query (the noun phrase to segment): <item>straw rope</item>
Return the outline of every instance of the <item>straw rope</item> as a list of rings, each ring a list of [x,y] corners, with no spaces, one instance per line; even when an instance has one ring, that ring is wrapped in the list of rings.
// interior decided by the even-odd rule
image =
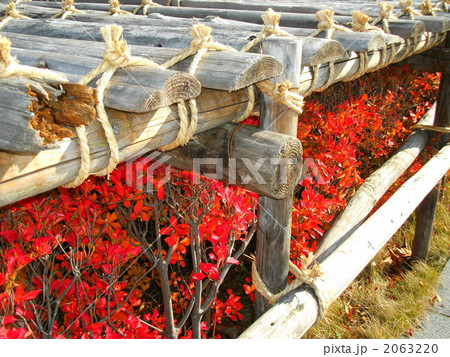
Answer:
[[[401,14],[400,16],[404,15],[409,16],[410,20],[414,20],[415,15],[421,15],[421,13],[420,13],[413,8],[414,2],[413,4],[413,0],[400,0],[399,5],[401,8]]]
[[[276,84],[268,80],[264,80],[256,83],[257,88],[261,91],[275,100],[285,105],[300,114],[302,113],[303,101],[303,96],[288,90],[292,87],[289,82],[284,82]],[[292,35],[280,29],[279,26],[281,15],[270,8],[261,16],[263,20],[264,24],[259,35],[253,40],[252,40],[243,47],[240,52],[247,52],[254,46],[273,34],[274,36],[291,37]],[[254,102],[254,94],[249,92],[249,105],[243,114],[240,119],[247,114],[250,115],[253,109]],[[253,102],[250,102],[252,98]]]
[[[449,11],[450,0],[444,0],[440,2],[435,6],[437,6],[441,5],[443,10],[443,12],[444,12],[448,13]]]
[[[12,2],[6,6],[5,14],[0,20],[0,30],[10,22],[11,20],[16,19],[28,19],[30,18],[26,16],[21,14],[16,8],[16,3]]]
[[[263,21],[264,25],[260,33],[257,37],[246,44],[241,50],[241,52],[247,52],[253,47],[261,42],[267,37],[271,36],[292,37],[292,35],[285,31],[280,29],[279,24],[282,15],[278,13],[269,8],[266,13],[261,16]]]
[[[380,13],[378,18],[375,19],[372,23],[372,25],[375,25],[382,21],[382,27],[385,32],[390,34],[391,32],[389,28],[389,24],[388,20],[391,19],[397,19],[397,18],[392,12],[393,8],[394,10],[394,5],[386,3],[387,2],[379,2]]]
[[[103,128],[110,151],[110,157],[107,166],[94,174],[100,176],[109,175],[119,162],[119,147],[112,127],[109,121],[104,105],[104,92],[110,80],[117,69],[133,65],[140,66],[146,66],[154,68],[163,68],[151,60],[144,58],[131,56],[130,50],[126,42],[122,37],[123,29],[121,26],[113,24],[104,26],[100,29],[106,45],[106,49],[104,53],[102,62],[93,69],[86,75],[80,79],[79,84],[86,85],[99,75],[101,76],[97,83],[97,91],[98,103],[96,107],[98,118]],[[90,159],[85,128],[78,127],[77,132],[81,154],[82,161],[80,169],[77,176],[74,181],[66,185],[66,187],[74,187],[79,185],[86,179],[89,174]]]
[[[7,38],[0,35],[0,78],[4,78],[9,77],[13,75],[20,76],[24,76],[29,78],[50,80],[60,82],[68,82],[67,78],[64,74],[53,71],[47,69],[32,67],[33,66],[22,65],[13,57],[11,55],[11,41]]]
[[[142,9],[143,15],[147,15],[147,12],[150,7],[160,6],[162,6],[158,4],[153,2],[152,0],[142,0],[141,4],[133,11],[133,14],[137,14],[137,12],[141,9]]]
[[[79,13],[85,13],[75,8],[74,4],[74,0],[63,0],[61,4],[60,4],[62,9],[58,13],[53,16],[52,17],[52,18],[56,18],[61,17],[61,19],[65,19],[68,16],[72,14]]]
[[[203,56],[209,51],[237,51],[229,46],[224,45],[214,41],[212,35],[211,37],[212,28],[203,24],[194,24],[190,30],[190,33],[193,38],[188,49],[182,52],[168,61],[161,65],[165,68],[169,68],[189,57],[194,56],[191,64],[188,70],[189,74],[194,75]],[[193,136],[196,130],[198,122],[198,114],[197,105],[195,99],[191,99],[188,101],[191,117],[189,121],[186,105],[184,101],[177,103],[180,119],[180,129],[175,140],[169,144],[159,148],[159,149],[164,151],[173,149],[178,146],[186,144]]]
[[[434,8],[430,1],[431,0],[426,0],[418,6],[421,11],[422,15],[436,16],[436,12],[442,12],[442,9],[435,7]]]
[[[334,13],[331,9],[324,9],[316,12],[316,17],[319,22],[317,26],[317,30],[308,37],[315,37],[322,32],[326,32],[325,39],[331,39],[334,32],[337,31],[352,32],[350,29],[344,26],[340,25],[333,19]]]
[[[351,24],[352,28],[353,31],[358,32],[367,32],[372,31],[385,32],[381,28],[369,24],[370,19],[372,19],[368,15],[361,11],[357,10],[358,11],[352,11],[352,18],[353,20]]]
[[[299,114],[303,113],[303,97],[300,95],[288,90],[291,88],[291,82],[287,81],[280,83],[274,83],[268,80],[264,80],[256,83],[256,87],[264,93],[272,98],[276,101],[281,103],[285,105]]]
[[[365,73],[366,73],[368,66],[368,53],[366,52],[357,52],[359,59],[359,64],[357,72],[353,75],[349,77],[342,80],[344,82],[352,81],[353,80],[361,76]]]
[[[114,16],[116,16],[124,14],[131,14],[133,13],[120,9],[121,5],[119,1],[117,0],[109,0],[109,4],[110,6],[109,11],[109,15]]]
[[[290,283],[281,291],[275,294],[271,292],[263,281],[257,270],[256,261],[253,256],[252,271],[252,282],[255,286],[255,290],[258,292],[267,300],[268,304],[273,305],[281,298],[304,284],[309,285],[314,288],[315,280],[319,278],[323,273],[320,266],[312,262],[314,258],[312,253],[308,253],[308,257],[302,255],[300,259],[302,268],[298,268],[295,264],[289,261],[289,271],[293,274],[295,279]]]

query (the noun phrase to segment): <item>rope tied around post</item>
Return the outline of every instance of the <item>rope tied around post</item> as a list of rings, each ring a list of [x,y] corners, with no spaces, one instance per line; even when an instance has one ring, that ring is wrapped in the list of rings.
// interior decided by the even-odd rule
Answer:
[[[8,23],[12,20],[15,19],[30,19],[29,17],[21,14],[19,10],[16,9],[16,3],[12,1],[12,2],[7,5],[6,8],[4,16],[0,20],[0,30]]]
[[[74,0],[63,0],[61,4],[61,11],[60,11],[51,18],[57,18],[61,16],[61,19],[65,19],[68,16],[72,14],[79,13],[85,13],[75,8],[74,4]]]
[[[414,20],[415,15],[421,15],[420,13],[413,8],[413,0],[400,0],[399,5],[401,8],[401,12],[400,16],[404,15],[409,16],[410,20]]]
[[[147,12],[150,7],[161,6],[160,4],[155,3],[151,0],[142,0],[141,4],[133,11],[133,14],[137,14],[137,12],[141,9],[142,9],[143,15],[147,15]]]
[[[109,15],[112,16],[117,16],[123,14],[127,14],[131,15],[133,13],[120,9],[121,5],[119,1],[117,0],[109,0],[109,4],[110,6],[109,11]]]
[[[290,91],[291,87],[291,82],[287,81],[279,83],[274,83],[268,80],[257,82],[256,85],[261,91],[275,100],[285,105],[299,114],[303,113],[303,97],[300,95]]]
[[[367,32],[372,31],[385,32],[380,28],[376,26],[370,24],[371,17],[363,12],[358,10],[354,11],[352,11],[352,18],[353,20],[351,24],[352,28],[353,31],[358,32]]]
[[[390,34],[391,32],[389,28],[389,24],[388,20],[391,19],[397,19],[397,18],[392,12],[393,8],[394,10],[394,5],[381,1],[379,4],[380,12],[379,17],[375,19],[372,23],[372,25],[375,25],[382,21],[382,27],[385,32]]]
[[[324,9],[319,11],[315,14],[316,18],[319,22],[317,26],[317,30],[308,37],[315,37],[322,32],[326,32],[325,39],[331,39],[334,32],[337,31],[352,32],[350,29],[344,26],[340,25],[333,19],[334,13],[331,9]]]
[[[289,261],[289,271],[293,274],[295,279],[290,283],[286,287],[284,290],[275,294],[271,292],[260,276],[257,270],[255,257],[253,255],[252,272],[252,281],[257,291],[267,300],[268,304],[273,305],[284,296],[293,291],[304,284],[307,285],[313,289],[318,300],[319,310],[319,321],[324,312],[324,307],[317,288],[316,289],[315,282],[323,273],[321,267],[313,262],[314,256],[311,252],[306,256],[301,256],[300,260],[302,268],[298,268],[292,261]]]
[[[96,107],[98,118],[103,128],[110,151],[110,156],[108,165],[103,169],[93,174],[100,176],[107,175],[111,173],[119,162],[119,147],[115,135],[104,106],[104,92],[110,80],[117,69],[134,65],[139,66],[146,66],[154,68],[163,68],[149,59],[132,56],[128,45],[122,36],[123,28],[115,24],[105,26],[100,29],[106,45],[106,49],[103,55],[102,62],[99,64],[86,75],[80,79],[79,84],[86,85],[99,75],[102,75],[97,82],[97,93],[98,103]],[[87,135],[84,126],[76,127],[81,151],[82,163],[77,178],[65,187],[75,187],[82,183],[88,176],[90,164],[89,149],[87,145]]]
[[[278,13],[269,8],[265,14],[261,15],[264,25],[257,37],[247,43],[241,50],[241,52],[247,52],[253,47],[263,41],[266,37],[273,36],[291,37],[294,36],[283,30],[279,28],[279,23],[282,15]]]
[[[273,83],[268,80],[264,80],[256,83],[256,85],[260,91],[273,98],[273,99],[282,103],[298,113],[301,114],[303,105],[303,97],[293,92],[289,91],[292,85],[288,82],[285,82],[278,84]],[[292,37],[292,35],[280,29],[279,24],[282,15],[269,8],[265,14],[261,15],[264,25],[259,35],[244,46],[239,52],[247,52],[254,46],[270,36]],[[234,122],[238,122],[245,119],[245,115],[250,115],[254,103],[250,107],[250,101],[247,109],[239,119]],[[255,96],[254,92],[249,90],[253,87],[248,87],[249,95],[249,101],[251,98],[254,102]]]
[[[419,8],[421,11],[422,15],[436,16],[436,12],[442,12],[442,10],[441,9],[437,7],[433,7],[430,0],[425,0],[425,1],[420,4],[419,3]]]

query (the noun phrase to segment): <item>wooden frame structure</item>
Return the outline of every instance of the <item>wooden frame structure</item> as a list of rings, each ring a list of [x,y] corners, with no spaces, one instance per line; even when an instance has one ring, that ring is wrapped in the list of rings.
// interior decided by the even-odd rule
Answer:
[[[349,80],[396,62],[405,61],[425,69],[436,67],[443,72],[434,126],[449,127],[449,41],[448,36],[443,50],[434,47],[441,43],[450,29],[450,17],[445,15],[388,20],[390,32],[372,31],[358,33],[340,32],[336,22],[317,37],[310,37],[319,22],[314,16],[316,12],[331,6],[337,15],[334,19],[342,25],[351,20],[351,10],[363,10],[373,17],[379,16],[378,9],[364,0],[360,4],[321,0],[312,5],[299,1],[292,4],[256,2],[247,3],[228,1],[182,0],[180,8],[154,6],[147,9],[149,17],[99,16],[110,8],[107,4],[80,3],[75,5],[85,14],[72,13],[69,20],[47,20],[59,10],[59,3],[34,1],[17,6],[32,19],[11,21],[3,27],[0,34],[11,37],[13,52],[23,63],[35,66],[45,63],[50,69],[66,72],[71,80],[78,80],[84,67],[97,64],[102,52],[89,44],[89,40],[101,40],[99,29],[104,23],[114,22],[122,25],[135,54],[146,55],[149,46],[157,46],[151,56],[156,62],[163,63],[177,52],[173,48],[187,48],[191,40],[187,30],[196,22],[191,18],[194,14],[205,18],[197,20],[212,27],[214,38],[219,42],[239,48],[264,30],[260,17],[269,6],[281,12],[281,28],[290,36],[267,36],[253,51],[265,54],[235,54],[231,52],[208,52],[200,63],[195,78],[185,73],[190,67],[190,60],[179,62],[171,72],[141,71],[138,76],[158,78],[157,85],[150,89],[152,102],[157,98],[173,98],[157,106],[149,107],[140,113],[134,108],[151,99],[141,95],[140,102],[122,102],[116,97],[126,80],[125,74],[116,76],[106,97],[107,111],[121,141],[121,160],[153,150],[172,141],[176,135],[176,102],[198,97],[199,123],[196,133],[221,126],[240,117],[245,112],[250,96],[245,88],[267,79],[275,83],[290,81],[293,92],[306,96],[315,91],[322,91],[332,84],[344,80]],[[369,183],[386,183],[376,192],[368,191],[364,186],[325,238],[317,253],[317,259],[326,274],[312,286],[303,286],[287,295],[271,308],[261,295],[257,295],[256,310],[259,318],[240,338],[301,337],[320,317],[323,312],[353,280],[382,246],[395,232],[418,205],[420,211],[412,255],[425,260],[433,222],[438,189],[432,189],[450,167],[448,137],[442,136],[438,147],[440,151],[377,212],[363,223],[373,206],[399,175],[403,173],[428,141],[428,131],[420,131],[413,134],[395,156],[369,179]],[[24,155],[0,151],[0,189],[2,193],[1,206],[72,181],[81,160],[73,140],[66,140],[56,150],[63,148],[66,154],[56,159],[58,151],[37,151]],[[256,259],[258,270],[267,288],[276,294],[287,286],[292,198],[292,187],[282,196],[276,196],[266,187],[262,187],[259,208]],[[253,109],[261,112],[261,129],[279,133],[280,145],[296,135],[298,114],[266,94],[261,94],[261,102]],[[99,124],[93,123],[88,131],[92,145],[92,171],[105,165],[108,148],[99,134]],[[65,62],[74,49],[84,50],[79,65],[71,67]],[[191,90],[189,94],[180,89],[169,92],[170,80],[175,77]],[[378,236],[372,234],[374,227],[385,221],[388,213],[392,220]],[[137,0],[126,0],[121,8],[130,11],[136,9]],[[15,185],[20,185],[20,191],[8,198],[5,193]],[[226,67],[226,75],[218,77],[218,60]],[[37,186],[36,179],[44,172],[48,180]],[[359,263],[349,268],[344,262],[352,257]],[[147,125],[150,110],[156,111],[151,127]],[[423,123],[430,125],[434,115],[431,110]],[[83,30],[72,25],[69,21],[80,21]],[[400,201],[403,209],[393,213]],[[182,147],[179,156],[189,156]],[[56,49],[60,52],[56,55],[47,54]],[[71,39],[70,46],[65,45],[67,37]],[[157,111],[165,106],[169,112]],[[199,96],[199,86],[205,87]],[[301,151],[295,157],[301,161]],[[337,272],[335,266],[345,266]],[[140,35],[143,27],[147,35]],[[413,56],[431,48],[429,52]],[[57,160],[47,166],[46,161]]]

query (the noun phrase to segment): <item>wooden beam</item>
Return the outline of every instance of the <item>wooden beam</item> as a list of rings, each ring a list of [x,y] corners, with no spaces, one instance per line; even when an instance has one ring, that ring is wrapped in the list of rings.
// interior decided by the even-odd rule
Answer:
[[[183,0],[181,6],[197,8],[226,9],[264,11],[269,7],[278,12],[314,14],[318,11],[324,9],[329,8],[339,15],[351,15],[351,11],[356,10],[361,10],[375,18],[379,16],[379,5],[365,1],[360,2],[350,1],[312,1],[281,2],[251,1],[253,2],[209,0]],[[450,18],[442,16],[415,16],[415,20],[423,22],[427,31],[438,32],[444,32],[449,30],[450,22]],[[138,0],[124,0],[123,4],[129,4],[138,2]],[[165,5],[165,0],[157,0],[154,2]],[[177,2],[173,2],[172,6],[177,6]],[[394,12],[398,15],[398,10]],[[86,2],[94,2],[96,1],[85,1]],[[123,5],[127,7],[131,5]]]
[[[221,19],[201,19],[197,20],[185,18],[170,18],[160,15],[153,14],[148,17],[138,16],[119,16],[117,17],[105,16],[103,12],[91,12],[88,14],[75,15],[69,19],[76,20],[82,22],[113,23],[117,23],[127,27],[131,25],[158,27],[165,27],[164,32],[158,31],[147,31],[148,38],[142,39],[137,43],[130,39],[129,44],[144,44],[148,46],[156,46],[182,48],[188,47],[190,41],[189,28],[199,21],[204,23],[213,28],[213,35],[216,41],[229,45],[239,50],[248,43],[251,38],[257,36],[262,29],[261,25],[253,24]],[[354,47],[353,41],[345,36],[341,38],[342,44],[335,40],[330,40],[314,38],[308,38],[305,46],[305,50],[302,56],[302,62],[305,65],[314,65],[319,63],[332,61],[340,57],[347,52],[345,50],[349,45],[351,50],[359,50],[362,42],[358,42],[358,48]],[[371,37],[365,42],[369,42],[365,46],[375,47],[378,42]],[[33,12],[29,10],[24,12],[33,17]],[[259,52],[260,47],[255,45],[254,52]],[[177,36],[170,35],[173,31],[178,32]],[[45,10],[44,8],[36,8],[41,12]],[[306,31],[304,31],[298,34],[304,36]],[[183,33],[179,33],[182,27],[184,29]],[[312,30],[306,30],[307,33],[312,33]],[[8,31],[7,27],[4,30]]]
[[[336,250],[324,260],[319,262],[323,272],[322,276],[315,281],[315,291],[306,285],[288,294],[256,321],[238,337],[241,339],[260,338],[301,338],[304,334],[319,318],[319,301],[316,293],[320,296],[321,307],[325,311],[353,281],[383,246],[395,233],[402,225],[422,200],[447,171],[450,167],[450,143],[425,164],[423,168],[405,183],[362,225]]]
[[[258,204],[258,222],[256,256],[256,263],[259,274],[270,291],[277,293],[284,289],[287,283],[291,230],[293,195],[292,193],[281,200],[276,200],[266,197],[260,197]],[[275,56],[284,66],[284,73],[273,80],[279,82],[289,80],[294,88],[298,87],[301,62],[301,56],[302,44],[301,40],[286,38],[269,38],[263,44],[263,52]],[[261,128],[297,137],[298,114],[263,94],[261,114]],[[256,316],[263,314],[269,307],[262,295],[256,294],[255,308]]]
[[[273,57],[259,54],[218,51],[210,51],[204,55],[198,66],[195,76],[204,88],[230,91],[239,90],[259,81],[277,76],[282,72],[282,65]],[[10,32],[6,33],[6,28],[2,32],[12,40],[13,47],[40,51],[43,47],[47,51],[71,56],[75,59],[79,56],[87,56],[101,59],[104,51],[102,39],[98,35],[99,27],[93,27],[92,37],[81,28],[73,26],[73,22],[64,22],[64,31],[58,33],[58,27],[35,20],[29,20],[34,22],[35,28],[30,28],[26,31],[16,33]],[[170,48],[150,47],[152,42],[141,30],[140,34],[142,41],[134,40],[132,31],[123,36],[131,46],[132,55],[149,57],[159,64],[164,63],[180,53],[180,49]],[[171,68],[173,70],[187,72],[193,58],[191,55],[190,57]],[[55,32],[43,30],[47,26],[54,28]],[[185,50],[189,43],[186,39]],[[64,35],[71,39],[68,42]],[[123,32],[127,32],[126,26]],[[75,28],[79,31],[77,35]]]
[[[242,126],[230,123],[218,128],[211,129],[196,136],[196,141],[192,140],[184,146],[177,148],[166,153],[172,157],[167,161],[172,166],[185,170],[193,170],[213,179],[218,179],[229,184],[241,186],[256,193],[276,199],[282,199],[291,194],[302,169],[302,147],[300,142],[297,138],[268,130],[261,130],[249,125]],[[228,141],[232,139],[231,158],[228,158]]]
[[[76,139],[64,139],[59,149],[44,150],[36,154],[15,154],[8,152],[0,151],[0,207],[49,190],[71,182],[77,175],[80,165],[80,156],[79,145]],[[154,117],[155,112],[140,114],[126,113],[111,109],[107,110],[110,121],[115,132],[120,150],[120,161],[125,161],[137,155],[143,155],[148,152],[171,142],[175,139],[179,130],[178,113],[176,107],[171,106],[169,111],[159,110]],[[240,117],[247,106],[247,92],[243,90],[230,93],[204,89],[197,99],[199,118],[196,134],[224,124]],[[87,129],[91,158],[91,172],[95,172],[105,167],[109,159],[109,147],[106,142],[101,126],[98,121],[94,121]]]
[[[105,91],[104,105],[110,108],[128,112],[144,113],[197,97],[201,90],[200,82],[194,77],[184,72],[139,66],[132,66],[124,68],[119,68],[114,74]],[[41,44],[37,44],[43,47],[43,51],[14,48],[10,52],[23,64],[34,66],[44,66],[49,69],[66,74],[69,80],[76,83],[102,61],[101,57],[96,58],[49,52],[52,51]],[[98,77],[91,81],[90,85],[95,87]]]

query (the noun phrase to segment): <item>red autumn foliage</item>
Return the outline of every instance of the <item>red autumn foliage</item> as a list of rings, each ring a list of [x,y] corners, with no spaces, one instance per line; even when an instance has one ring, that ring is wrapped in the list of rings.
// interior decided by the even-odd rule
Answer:
[[[254,233],[256,195],[237,187],[228,187],[219,182],[202,179],[196,184],[192,183],[194,174],[161,166],[149,176],[146,169],[152,164],[144,158],[132,165],[120,165],[107,179],[91,177],[76,189],[60,188],[44,195],[28,199],[0,211],[0,338],[164,338],[221,337],[215,330],[223,323],[239,323],[243,318],[242,311],[246,299],[254,300],[254,287],[249,276],[249,267],[243,266],[242,287],[234,286],[221,293],[219,289],[231,267],[240,268],[244,263],[239,259]],[[315,250],[317,242],[327,229],[335,215],[346,206],[346,202],[367,175],[382,164],[408,133],[407,128],[418,120],[428,107],[435,94],[439,76],[430,74],[420,76],[405,69],[392,68],[363,77],[357,81],[331,88],[325,95],[313,97],[307,101],[298,125],[298,135],[304,146],[304,175],[297,190],[293,210],[291,257],[295,261],[302,255]],[[344,101],[332,93],[341,93],[345,87],[348,94]],[[373,83],[383,83],[383,88],[374,90]],[[257,124],[255,117],[247,119],[248,123]],[[163,180],[169,172],[170,183]]]

